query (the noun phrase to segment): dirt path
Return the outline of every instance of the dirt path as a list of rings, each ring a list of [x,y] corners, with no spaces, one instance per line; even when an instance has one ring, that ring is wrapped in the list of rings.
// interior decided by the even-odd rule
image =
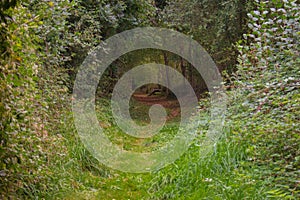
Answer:
[[[166,97],[158,96],[148,96],[147,94],[137,93],[133,95],[133,97],[134,99],[148,106],[151,106],[155,104],[159,104],[166,108],[170,110],[170,112],[167,118],[167,120],[170,120],[176,117],[180,116],[180,107],[179,102],[175,99],[167,99]]]

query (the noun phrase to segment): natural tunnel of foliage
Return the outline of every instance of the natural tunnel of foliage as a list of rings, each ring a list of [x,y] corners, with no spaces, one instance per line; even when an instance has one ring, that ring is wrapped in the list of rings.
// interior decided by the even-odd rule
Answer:
[[[300,199],[300,131],[299,127],[300,115],[300,55],[299,51],[300,31],[300,8],[299,1],[273,0],[268,1],[232,0],[209,1],[205,0],[67,0],[1,0],[0,5],[0,188],[0,199],[267,199]],[[88,53],[108,38],[118,33],[138,27],[159,27],[172,29],[188,35],[202,45],[212,57],[222,73],[228,101],[224,134],[208,158],[203,160],[199,154],[201,147],[200,142],[207,130],[206,126],[199,128],[199,137],[191,145],[190,149],[179,160],[163,169],[149,174],[129,174],[110,169],[99,162],[86,150],[76,133],[71,108],[73,84],[78,70]],[[98,86],[96,102],[96,108],[100,126],[104,127],[110,139],[125,150],[148,151],[156,149],[172,138],[178,129],[178,119],[180,115],[177,106],[178,102],[172,98],[172,93],[166,88],[153,84],[140,87],[136,98],[130,101],[131,116],[140,124],[147,124],[149,120],[148,111],[152,101],[160,102],[166,107],[168,122],[162,130],[162,135],[150,139],[138,140],[124,135],[115,122],[111,112],[109,99],[116,83],[125,73],[136,66],[151,62],[168,65],[182,74],[191,84],[199,99],[199,117],[205,121],[210,121],[209,94],[203,79],[189,63],[181,57],[170,52],[152,49],[144,49],[125,54],[111,64],[102,77]]]

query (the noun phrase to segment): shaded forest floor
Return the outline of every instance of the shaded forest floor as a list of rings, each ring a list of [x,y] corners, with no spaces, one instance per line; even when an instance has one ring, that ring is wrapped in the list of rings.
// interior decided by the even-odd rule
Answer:
[[[147,106],[151,106],[157,104],[162,105],[164,108],[168,109],[169,113],[168,111],[167,121],[174,120],[172,119],[176,118],[180,117],[180,107],[179,103],[177,99],[174,99],[168,98],[164,96],[154,95],[156,96],[148,96],[147,94],[139,93],[135,93],[133,96],[134,99],[139,102]]]

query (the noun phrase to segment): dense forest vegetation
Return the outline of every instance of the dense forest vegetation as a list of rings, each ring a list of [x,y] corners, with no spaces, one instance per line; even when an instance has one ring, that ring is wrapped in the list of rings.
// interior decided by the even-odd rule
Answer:
[[[218,0],[120,0],[0,0],[0,54],[0,199],[7,199],[273,199],[300,199],[300,53],[300,6],[298,0]],[[207,131],[207,123],[199,126],[199,135],[192,143],[187,151],[175,162],[157,171],[143,174],[131,174],[108,168],[92,156],[82,143],[77,134],[72,113],[73,87],[77,72],[87,55],[101,43],[116,34],[139,27],[151,26],[171,29],[187,35],[200,43],[213,59],[223,76],[223,87],[228,97],[226,118],[222,137],[205,157],[201,156],[201,142]],[[171,66],[183,75],[191,84],[199,100],[199,118],[210,121],[210,106],[209,93],[202,77],[189,62],[179,56],[167,51],[152,49],[142,49],[125,54],[113,62],[102,77],[97,89],[96,102],[96,109],[99,122],[112,142],[126,150],[137,151],[150,151],[162,146],[177,133],[180,114],[176,108],[176,102],[168,88],[153,84],[142,87],[138,92],[146,95],[131,99],[131,115],[140,125],[149,123],[148,111],[151,104],[150,98],[155,99],[167,108],[168,120],[160,133],[152,138],[138,139],[124,134],[115,122],[110,107],[110,99],[115,85],[124,74],[138,65],[149,63],[159,63]]]

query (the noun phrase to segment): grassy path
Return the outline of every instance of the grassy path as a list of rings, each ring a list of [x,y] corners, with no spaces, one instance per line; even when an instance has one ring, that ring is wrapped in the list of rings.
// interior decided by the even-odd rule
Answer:
[[[247,165],[242,163],[247,159],[245,146],[236,144],[235,141],[229,141],[226,137],[218,144],[212,152],[205,157],[200,154],[203,149],[200,142],[204,135],[206,127],[199,128],[199,137],[191,146],[189,150],[178,160],[174,163],[159,171],[147,174],[135,174],[125,173],[109,169],[101,164],[90,155],[81,144],[80,140],[74,141],[69,145],[72,158],[76,158],[71,169],[71,178],[67,177],[73,184],[74,191],[70,191],[60,194],[65,199],[96,199],[113,200],[170,199],[243,199],[246,197],[253,199],[264,199],[264,195],[262,195],[263,182],[255,180],[255,174],[251,174]],[[98,101],[96,108],[100,124],[112,142],[126,150],[140,152],[151,151],[162,146],[171,139],[177,131],[180,114],[177,110],[177,101],[170,101],[157,97],[148,98],[144,95],[140,95],[135,97],[131,102],[131,112],[132,118],[141,124],[145,124],[149,122],[148,111],[150,106],[157,103],[165,104],[168,115],[168,120],[161,132],[152,138],[144,139],[140,139],[134,138],[125,134],[115,125],[110,112],[109,102],[105,100]],[[208,113],[203,113],[202,117],[209,118]]]
[[[84,165],[79,167],[86,169],[78,172],[74,177],[77,183],[79,178],[81,184],[74,186],[78,188],[75,192],[69,192],[63,199],[103,199],[107,200],[140,199],[150,199],[149,190],[151,180],[156,176],[153,174],[130,174],[108,169],[93,158],[89,154],[82,145],[71,144],[68,146],[78,146],[71,151],[74,152],[73,157],[79,158],[79,161]],[[126,150],[138,152],[151,151],[159,147],[172,138],[178,127],[177,121],[180,116],[180,112],[174,115],[174,110],[178,110],[178,101],[169,101],[163,98],[155,97],[149,98],[145,95],[139,96],[131,101],[131,109],[130,111],[133,119],[141,125],[149,123],[148,111],[151,105],[159,103],[167,107],[168,121],[161,133],[154,137],[154,138],[142,139],[132,137],[125,134],[115,125],[110,112],[109,102],[105,100],[98,102],[97,108],[97,112],[99,120],[99,125],[103,128],[105,133],[113,143]],[[76,143],[80,143],[80,141],[76,141]]]

